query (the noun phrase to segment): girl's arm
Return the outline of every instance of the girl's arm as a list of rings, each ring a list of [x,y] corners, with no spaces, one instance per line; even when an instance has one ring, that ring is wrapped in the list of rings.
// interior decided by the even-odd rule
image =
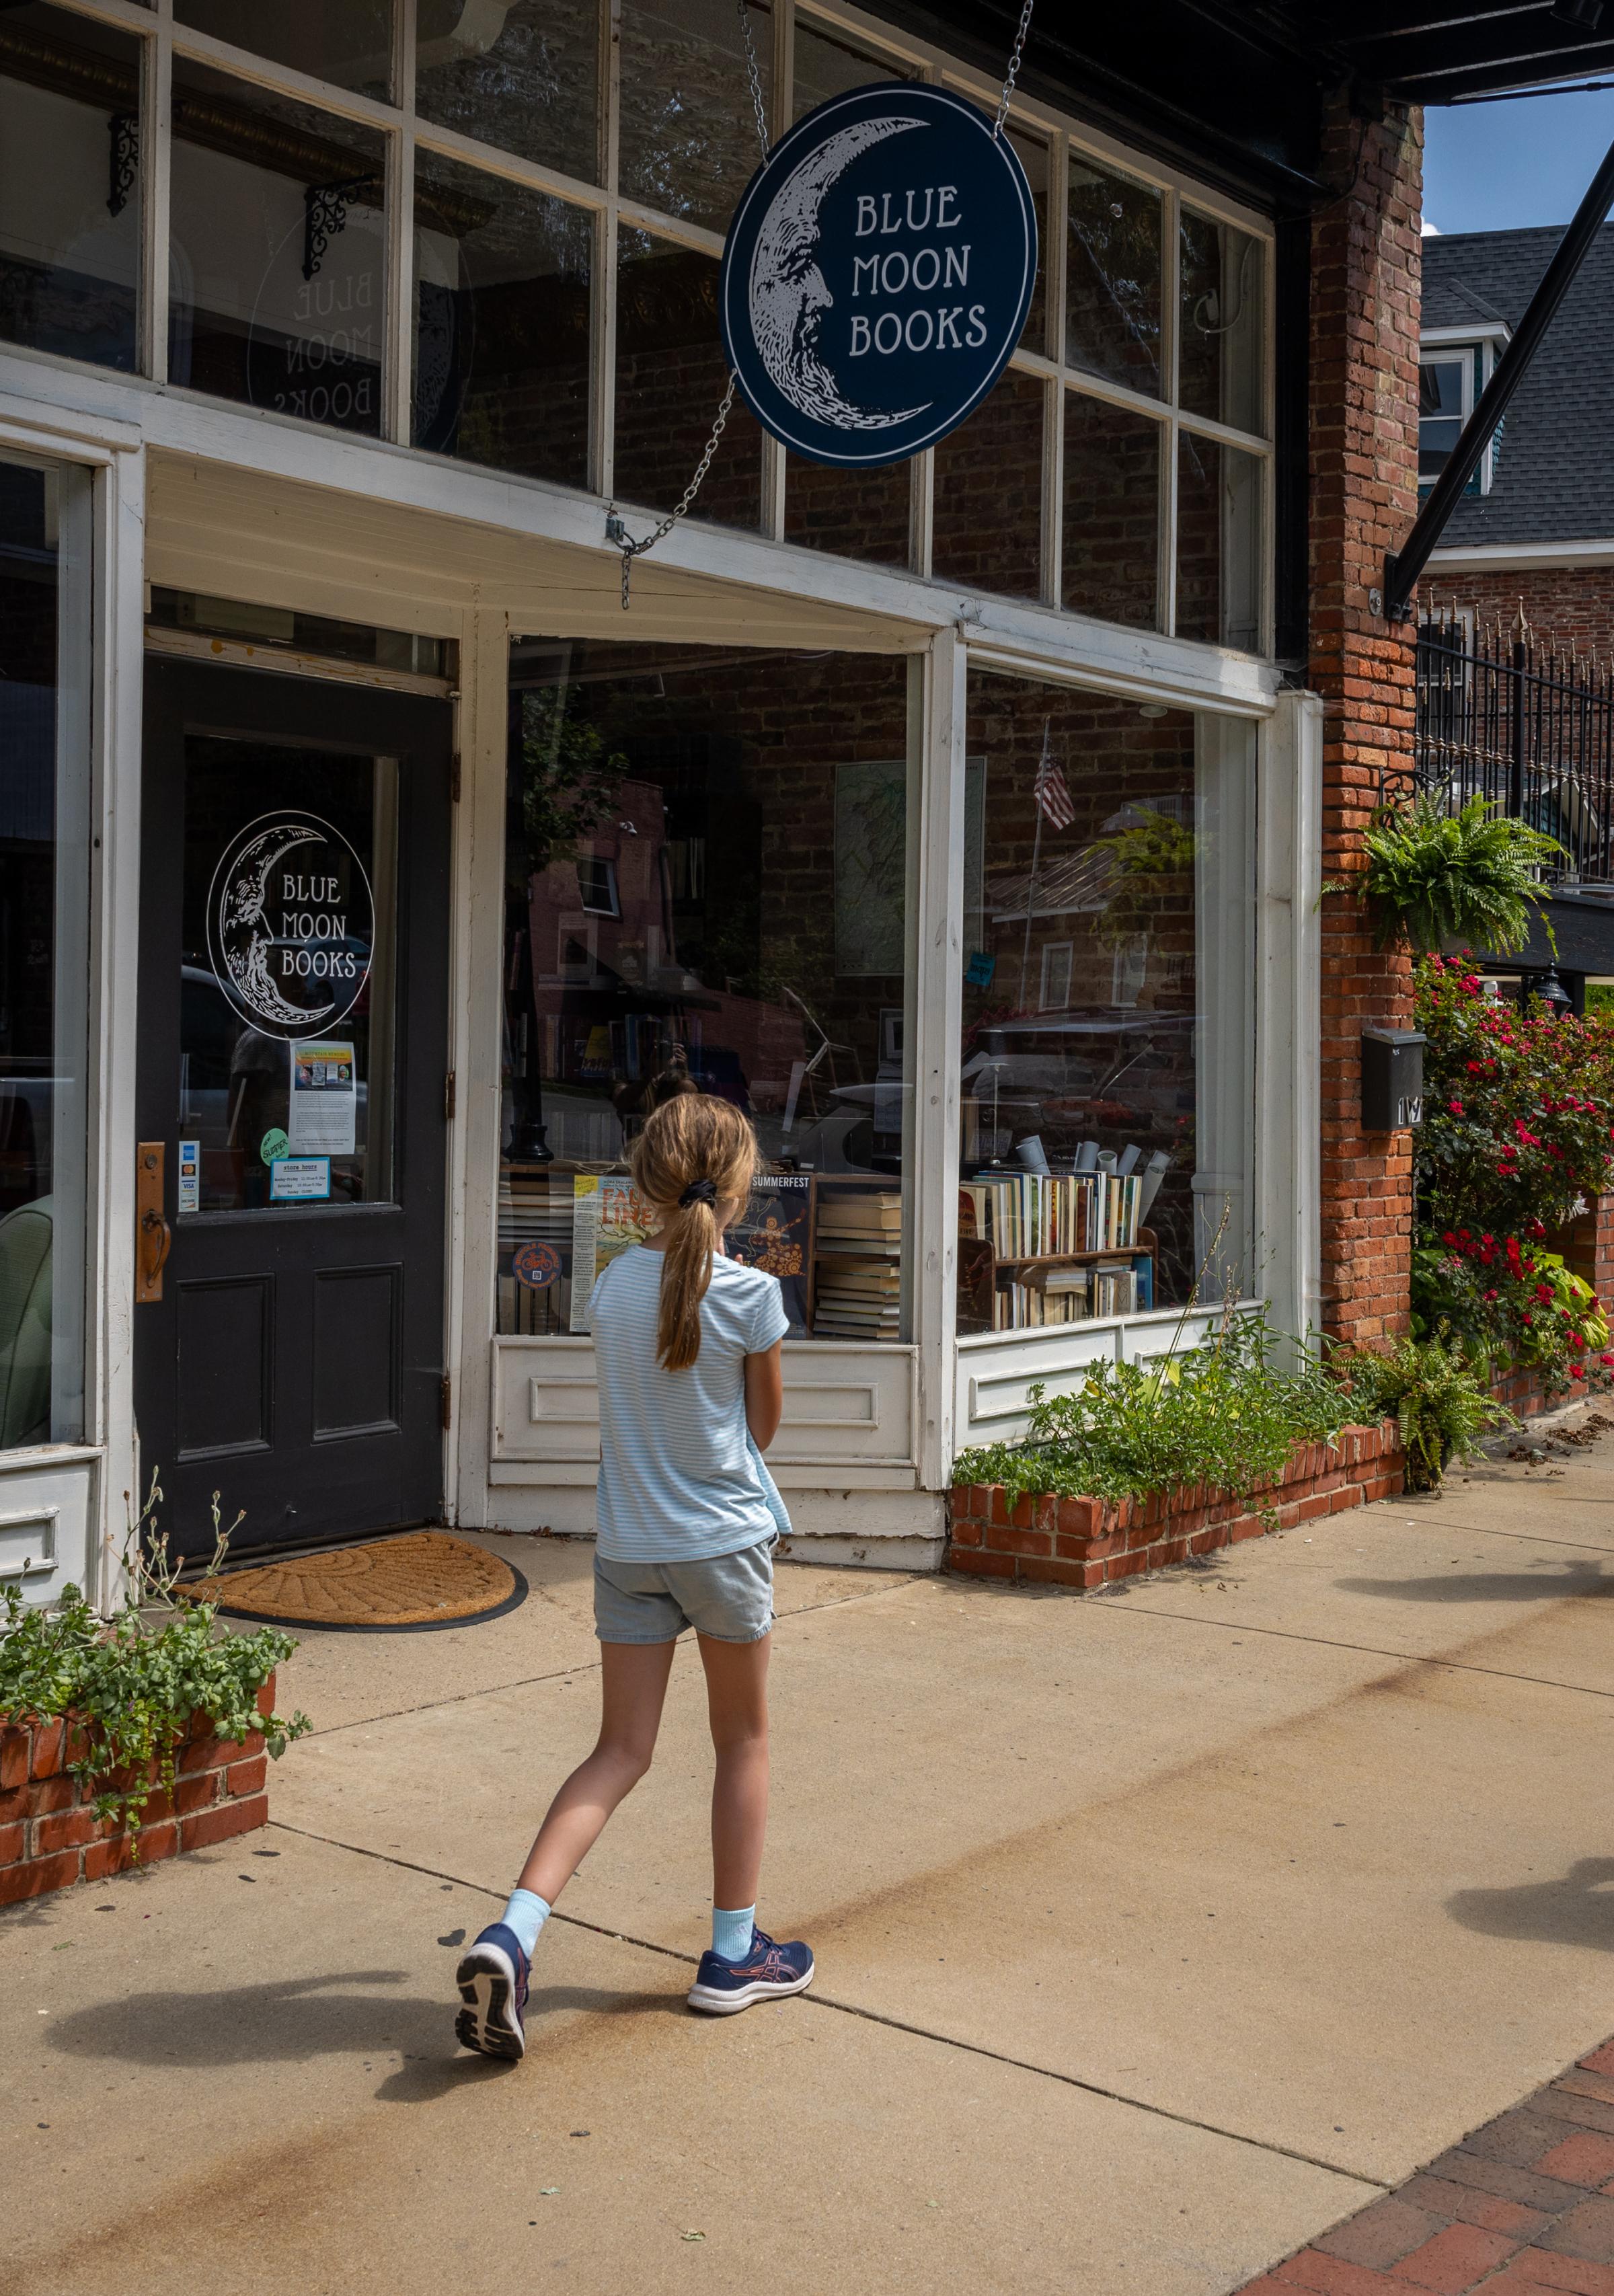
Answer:
[[[759,1450],[766,1450],[776,1434],[782,1415],[782,1342],[777,1342],[764,1353],[746,1355],[744,1361],[745,1411],[748,1428]]]

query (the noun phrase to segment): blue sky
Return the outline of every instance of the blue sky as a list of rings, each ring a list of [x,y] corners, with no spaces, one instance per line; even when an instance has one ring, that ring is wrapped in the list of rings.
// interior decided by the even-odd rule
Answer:
[[[1614,140],[1614,91],[1536,97],[1485,104],[1429,109],[1426,114],[1424,220],[1444,233],[1567,224],[1609,146]]]

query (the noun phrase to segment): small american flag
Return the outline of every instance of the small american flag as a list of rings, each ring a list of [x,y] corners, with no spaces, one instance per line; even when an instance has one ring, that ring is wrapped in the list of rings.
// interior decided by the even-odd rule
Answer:
[[[1069,826],[1075,819],[1075,809],[1065,776],[1052,758],[1049,736],[1051,721],[1045,719],[1042,750],[1034,786],[1034,796],[1045,816],[1054,828],[1061,830]]]

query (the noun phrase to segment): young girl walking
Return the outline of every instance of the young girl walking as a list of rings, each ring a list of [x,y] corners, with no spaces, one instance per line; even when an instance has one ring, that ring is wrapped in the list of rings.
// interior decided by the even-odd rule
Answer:
[[[714,1879],[711,1944],[687,1997],[693,2009],[722,2014],[806,1988],[815,1971],[805,1943],[776,1943],[754,1925],[768,1796],[766,1679],[773,1618],[773,1546],[790,1523],[762,1457],[782,1414],[781,1341],[789,1325],[777,1279],[722,1256],[722,1236],[748,1198],[758,1152],[750,1124],[727,1101],[688,1092],[654,1110],[632,1151],[633,1178],[660,1223],[651,1241],[619,1253],[596,1283],[589,1302],[602,1409],[594,1586],[603,1710],[598,1743],[556,1794],[502,1918],[483,1931],[459,1963],[457,2037],[465,2046],[498,2057],[520,2058],[531,1954],[554,1902],[618,1806],[651,1767],[677,1636],[692,1625],[705,1673],[716,1767],[711,1822]]]

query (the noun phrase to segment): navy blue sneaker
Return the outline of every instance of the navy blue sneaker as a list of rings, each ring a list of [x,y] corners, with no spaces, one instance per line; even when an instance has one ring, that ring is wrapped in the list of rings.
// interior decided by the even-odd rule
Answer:
[[[782,1997],[802,1991],[812,1982],[815,1966],[810,1948],[801,1941],[778,1944],[760,1930],[754,1927],[749,1952],[741,1959],[730,1962],[709,1949],[702,1956],[696,1980],[686,1998],[691,2007],[708,2013],[728,2014],[739,2012],[759,2001]]]
[[[524,2013],[528,1992],[529,1960],[514,1932],[501,1921],[485,1929],[462,1957],[456,1971],[456,1983],[464,2005],[455,2020],[455,2034],[461,2044],[475,2052],[510,2060],[520,2060],[525,2052]]]

